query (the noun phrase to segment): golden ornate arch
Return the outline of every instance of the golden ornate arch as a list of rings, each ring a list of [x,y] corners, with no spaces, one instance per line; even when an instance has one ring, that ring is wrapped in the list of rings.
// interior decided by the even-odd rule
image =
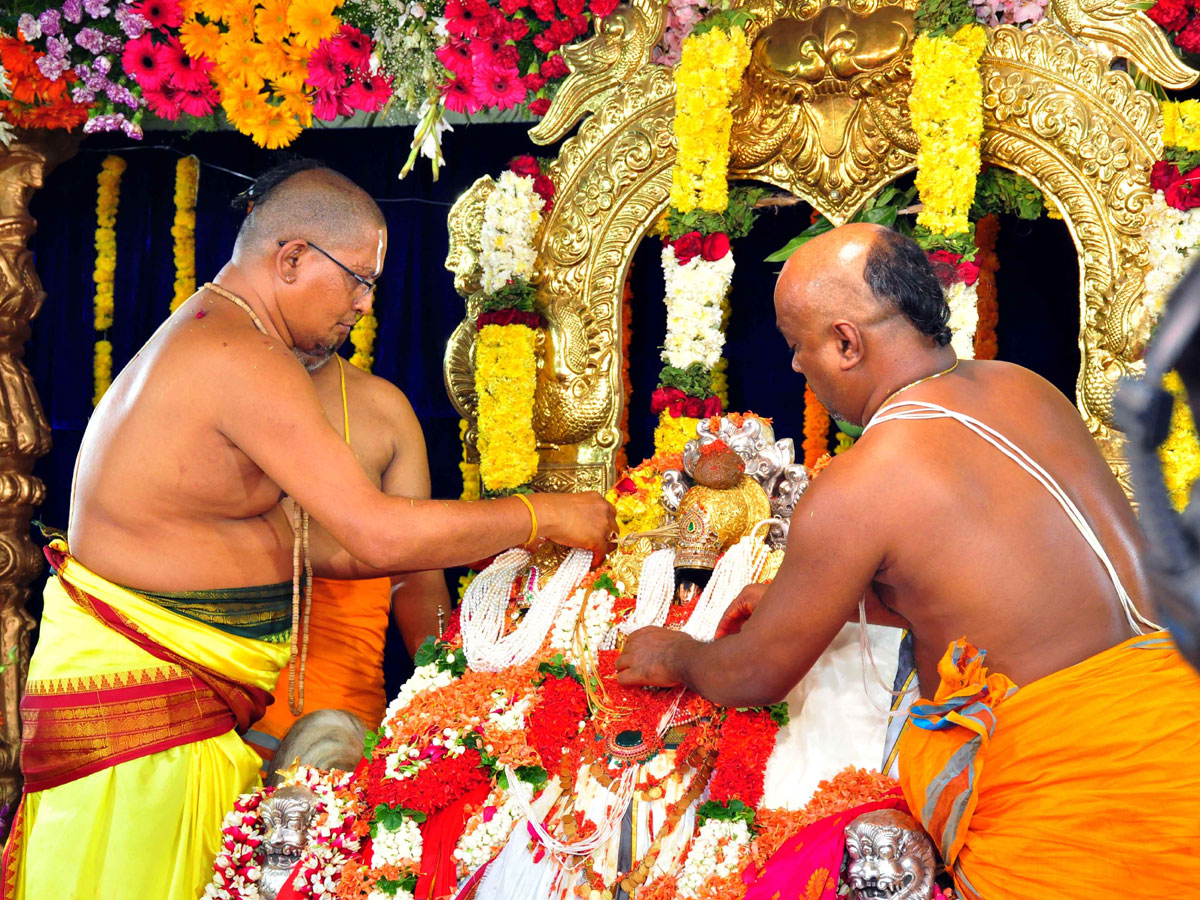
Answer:
[[[985,113],[982,161],[1017,171],[1037,185],[1063,214],[1080,256],[1081,366],[1078,381],[1078,408],[1124,487],[1129,488],[1122,442],[1111,421],[1112,392],[1120,376],[1138,372],[1149,325],[1141,303],[1148,251],[1142,238],[1151,164],[1163,154],[1158,103],[1112,61],[1126,57],[1164,86],[1186,87],[1198,77],[1174,56],[1161,29],[1120,2],[1053,1],[1048,21],[1033,29],[995,28],[981,63]],[[604,489],[614,481],[622,398],[620,374],[621,293],[633,250],[668,204],[673,147],[674,89],[670,71],[648,61],[663,31],[664,6],[654,0],[635,0],[608,20],[594,38],[564,52],[572,71],[546,117],[530,134],[539,143],[557,141],[586,116],[577,134],[565,141],[551,169],[558,199],[539,236],[536,295],[546,323],[534,421],[541,461],[535,484],[550,491]],[[730,177],[767,182],[800,196],[837,224],[849,219],[885,184],[915,167],[916,140],[908,116],[915,1],[909,0],[747,0],[742,6],[756,13],[747,30],[753,50],[734,117]],[[472,307],[446,350],[446,381],[452,400],[469,422],[468,444],[473,443]],[[452,270],[468,272],[491,179],[483,177],[458,201],[450,216]],[[475,288],[469,273],[456,281],[465,297]]]

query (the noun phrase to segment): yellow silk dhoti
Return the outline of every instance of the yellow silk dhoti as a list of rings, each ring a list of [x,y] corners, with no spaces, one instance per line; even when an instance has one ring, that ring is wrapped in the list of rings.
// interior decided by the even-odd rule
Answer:
[[[1200,676],[1187,665],[1165,632],[1138,636],[1065,669],[1020,687],[1001,674],[987,673],[983,652],[963,640],[953,643],[939,665],[940,685],[933,702],[915,702],[900,742],[900,779],[907,802],[937,844],[963,900],[1123,900],[1134,897],[1196,897],[1200,880],[1200,816],[1195,809],[1200,787]]]
[[[238,795],[257,785],[259,760],[237,735],[261,709],[288,655],[288,643],[240,636],[177,613],[105,580],[65,554],[65,545],[55,542],[57,576],[47,582],[40,640],[32,659],[22,713],[25,730],[21,757],[27,788],[4,855],[3,897],[51,900],[195,900],[203,892],[220,842],[220,823]]]

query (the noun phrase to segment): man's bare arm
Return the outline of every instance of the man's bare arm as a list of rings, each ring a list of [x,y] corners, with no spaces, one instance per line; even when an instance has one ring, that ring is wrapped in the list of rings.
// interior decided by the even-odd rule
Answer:
[[[886,501],[876,489],[870,506],[865,499],[873,493],[863,477],[863,460],[856,467],[849,458],[827,469],[799,503],[793,516],[784,563],[740,632],[705,643],[666,629],[644,629],[631,635],[617,664],[619,681],[626,684],[683,684],[718,704],[737,707],[766,705],[782,700],[809,669],[851,616],[883,561],[885,540],[872,511]]]
[[[229,348],[214,370],[220,372],[226,397],[220,429],[284,491],[324,525],[337,542],[369,566],[384,571],[418,571],[468,563],[524,542],[529,536],[529,512],[518,499],[470,503],[389,497],[375,488],[344,441],[327,422],[310,377],[286,349],[256,335]],[[543,536],[571,545],[602,551],[615,519],[598,495],[539,495],[534,498]]]

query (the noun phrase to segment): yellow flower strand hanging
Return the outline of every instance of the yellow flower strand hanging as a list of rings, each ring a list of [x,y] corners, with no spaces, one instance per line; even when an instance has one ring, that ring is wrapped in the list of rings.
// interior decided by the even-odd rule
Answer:
[[[1200,101],[1194,100],[1184,101],[1163,101],[1160,105],[1163,116],[1163,142],[1165,146],[1178,148],[1191,152],[1200,151]]]
[[[378,321],[374,315],[368,313],[358,320],[351,331],[350,338],[354,351],[349,362],[365,372],[371,372],[374,360],[374,348],[378,326]]]
[[[1159,449],[1160,462],[1163,470],[1165,484],[1173,507],[1181,512],[1187,505],[1192,485],[1200,475],[1200,441],[1187,399],[1185,388],[1178,373],[1170,371],[1164,379],[1164,387],[1174,396],[1174,401],[1168,437]]]
[[[98,335],[95,345],[93,366],[94,378],[93,406],[98,404],[112,382],[112,343],[103,336],[112,325],[114,313],[114,288],[116,257],[116,238],[115,229],[121,177],[126,168],[124,158],[110,154],[104,159],[97,180],[97,224],[94,241],[96,257],[93,273],[94,291],[94,328]]]
[[[489,491],[496,491],[516,488],[531,481],[537,472],[538,456],[532,424],[536,374],[535,331],[527,326],[489,324],[478,330],[476,346],[476,388],[478,396],[478,423],[481,482]]]
[[[174,198],[175,214],[171,232],[174,240],[173,254],[175,269],[174,289],[170,309],[172,313],[195,292],[195,234],[196,220],[195,207],[198,189],[199,161],[195,156],[187,156],[177,160]]]
[[[980,144],[982,133],[982,87],[978,63],[986,44],[986,33],[980,25],[968,25],[959,29],[952,37],[919,35],[913,47],[913,85],[908,101],[912,124],[919,141],[916,184],[923,207],[916,220],[935,234],[954,235],[969,231],[968,213],[975,197],[976,181],[980,168]]]
[[[672,174],[671,205],[680,212],[690,212],[698,207],[706,211],[723,212],[728,204],[727,170],[729,165],[732,122],[731,102],[740,90],[744,71],[750,59],[750,52],[745,33],[736,25],[727,32],[717,28],[685,38],[681,59],[675,73],[676,109],[674,128],[677,145],[676,159]]]

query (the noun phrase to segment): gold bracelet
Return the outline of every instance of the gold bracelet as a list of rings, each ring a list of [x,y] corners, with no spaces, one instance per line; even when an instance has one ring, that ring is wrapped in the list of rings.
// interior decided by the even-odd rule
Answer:
[[[530,536],[523,546],[527,550],[531,549],[538,536],[538,524],[535,510],[532,503],[524,494],[518,493],[512,495],[518,499],[527,507],[531,517],[531,531]]]

